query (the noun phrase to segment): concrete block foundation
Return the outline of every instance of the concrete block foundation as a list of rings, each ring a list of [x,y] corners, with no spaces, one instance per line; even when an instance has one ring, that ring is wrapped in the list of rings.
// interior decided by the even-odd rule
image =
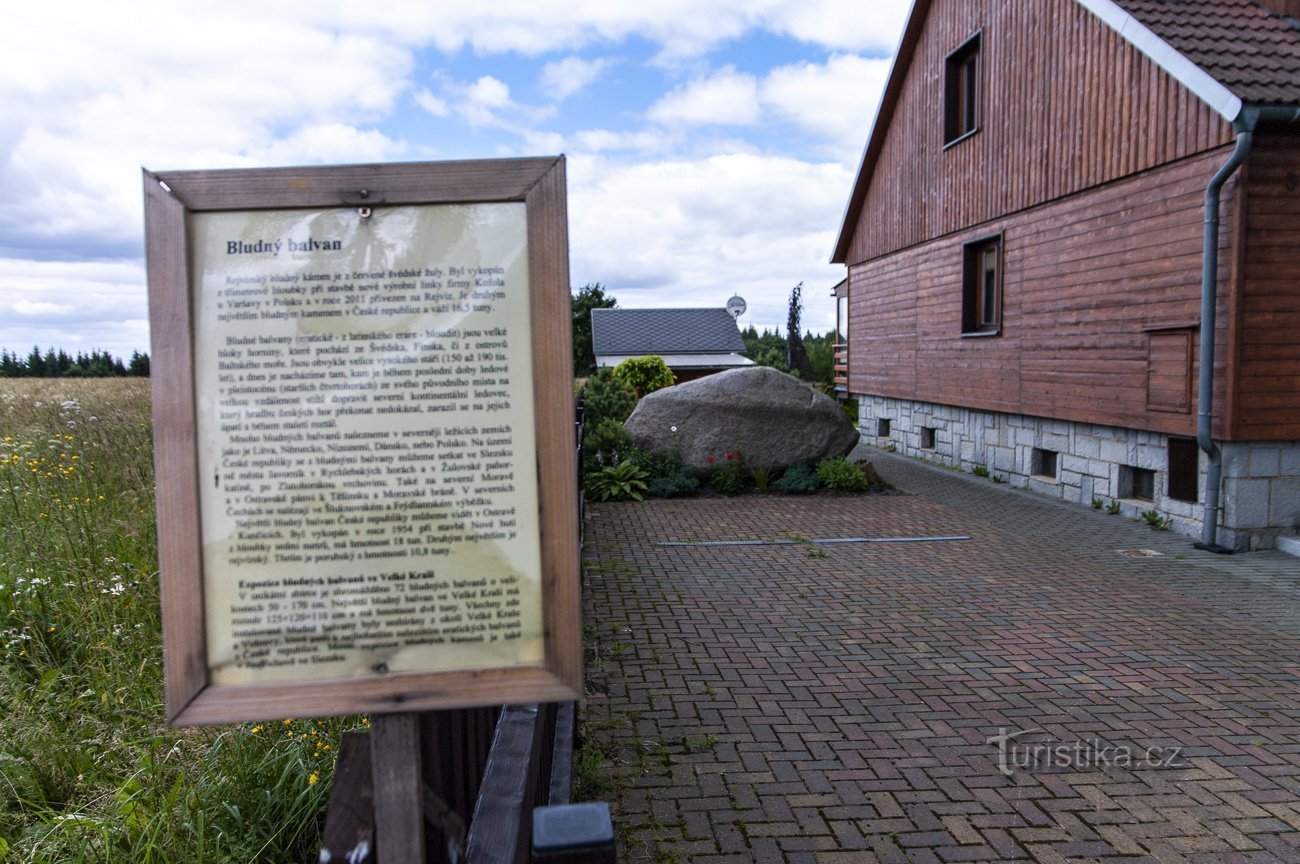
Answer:
[[[985,411],[885,397],[859,396],[859,426],[863,441],[918,458],[967,470],[986,469],[993,478],[1086,506],[1114,508],[1133,518],[1152,511],[1170,522],[1169,528],[1199,539],[1203,525],[1207,458],[1198,452],[1195,501],[1181,500],[1170,494],[1169,471],[1178,469],[1170,460],[1170,437],[1161,433]],[[1300,441],[1219,442],[1224,454],[1217,543],[1238,550],[1274,548],[1280,538],[1300,538]],[[889,420],[889,435],[878,435],[880,420]],[[1054,464],[1052,475],[1033,472]]]

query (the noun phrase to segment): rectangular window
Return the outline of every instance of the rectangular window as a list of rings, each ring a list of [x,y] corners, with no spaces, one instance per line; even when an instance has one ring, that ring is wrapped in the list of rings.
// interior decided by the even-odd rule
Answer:
[[[1148,469],[1144,469],[1133,466],[1121,465],[1119,469],[1119,498],[1153,501],[1155,488],[1155,471]]]
[[[1170,437],[1168,441],[1167,494],[1172,499],[1193,503],[1198,502],[1199,448],[1195,439]]]
[[[945,63],[944,92],[944,145],[948,146],[978,131],[979,125],[980,87],[980,61],[982,34],[978,32],[946,57]]]
[[[1031,473],[1036,476],[1049,478],[1053,480],[1057,479],[1058,469],[1058,452],[1034,447],[1032,451],[1031,464]]]
[[[889,437],[891,433],[891,420],[887,418],[878,418],[876,426],[876,435],[879,437]]]
[[[962,332],[966,334],[994,334],[1000,331],[1002,316],[1002,239],[1000,235],[965,244],[963,259],[963,283]]]
[[[936,433],[936,429],[932,427],[920,427],[920,445],[921,449],[935,449]]]

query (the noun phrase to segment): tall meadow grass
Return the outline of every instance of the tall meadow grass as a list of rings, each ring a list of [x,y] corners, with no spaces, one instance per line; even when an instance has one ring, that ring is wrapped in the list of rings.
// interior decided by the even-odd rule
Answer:
[[[137,379],[0,379],[0,862],[314,862],[339,733],[356,720],[303,721],[286,719],[237,727],[173,730],[165,725],[148,381]]]

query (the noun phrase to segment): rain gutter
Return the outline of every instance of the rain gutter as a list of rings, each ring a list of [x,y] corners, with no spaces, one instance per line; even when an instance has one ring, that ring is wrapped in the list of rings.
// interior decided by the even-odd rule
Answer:
[[[1244,106],[1233,122],[1236,135],[1234,150],[1210,181],[1206,191],[1205,204],[1200,328],[1200,349],[1197,406],[1197,443],[1207,457],[1206,497],[1201,541],[1194,544],[1196,548],[1223,554],[1234,551],[1217,543],[1222,471],[1222,451],[1212,438],[1214,399],[1213,387],[1218,276],[1219,216],[1222,187],[1248,157],[1252,149],[1254,132],[1260,122],[1293,123],[1300,122],[1300,108],[1276,106]]]

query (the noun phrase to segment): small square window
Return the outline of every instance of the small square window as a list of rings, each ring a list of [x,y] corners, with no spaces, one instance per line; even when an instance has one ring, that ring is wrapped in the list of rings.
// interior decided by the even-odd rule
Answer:
[[[920,445],[921,449],[934,449],[936,440],[936,428],[932,427],[920,427]]]
[[[999,235],[966,244],[963,248],[963,282],[962,333],[994,335],[1000,331],[1002,318],[1002,237]]]
[[[1119,471],[1119,498],[1153,501],[1155,489],[1155,474],[1154,470],[1140,468],[1133,466],[1121,465]]]
[[[1036,476],[1049,478],[1053,480],[1057,479],[1058,473],[1058,452],[1037,448],[1033,448],[1031,462],[1031,473]]]
[[[976,33],[948,56],[945,61],[944,90],[944,145],[948,146],[978,131],[980,102],[980,62],[982,34]]]
[[[1198,499],[1199,448],[1195,439],[1174,437],[1168,439],[1167,493],[1171,499],[1195,503]]]
[[[876,435],[879,437],[889,437],[891,433],[891,420],[886,418],[878,418],[876,425]]]

